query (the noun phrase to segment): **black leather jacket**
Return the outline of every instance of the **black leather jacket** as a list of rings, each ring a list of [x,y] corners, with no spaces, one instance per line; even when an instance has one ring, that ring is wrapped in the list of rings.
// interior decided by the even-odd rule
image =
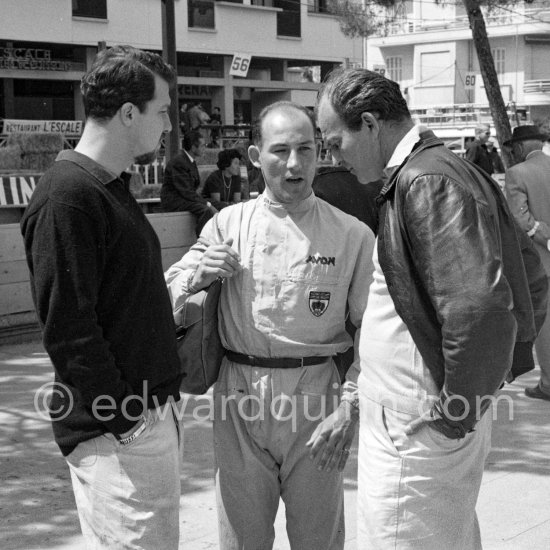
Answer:
[[[452,428],[450,437],[461,437],[470,430],[490,403],[484,396],[493,396],[512,369],[515,376],[533,368],[532,345],[546,315],[547,278],[537,253],[529,239],[514,221],[498,184],[472,164],[449,151],[431,131],[425,131],[412,153],[392,175],[378,199],[381,205],[378,250],[380,264],[397,312],[403,320],[441,392],[435,410],[443,416],[446,426]]]

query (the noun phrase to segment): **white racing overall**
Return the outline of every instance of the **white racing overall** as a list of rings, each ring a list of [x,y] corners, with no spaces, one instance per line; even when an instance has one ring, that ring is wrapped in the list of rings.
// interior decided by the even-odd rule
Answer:
[[[229,350],[259,357],[287,357],[332,356],[349,348],[352,342],[345,328],[347,310],[354,325],[359,327],[366,304],[372,273],[373,234],[367,226],[312,195],[290,208],[261,196],[256,200],[222,210],[202,231],[201,237],[218,244],[232,236],[233,247],[241,256],[242,270],[224,283],[220,300],[220,333],[223,344]],[[220,543],[223,549],[271,549],[274,538],[273,524],[281,496],[284,500],[287,514],[287,531],[292,548],[299,550],[332,550],[344,548],[344,526],[342,475],[336,471],[318,472],[305,445],[322,417],[329,415],[339,403],[340,382],[334,362],[330,359],[321,364],[292,369],[269,369],[234,363],[225,358],[214,391],[215,403],[214,436]],[[198,242],[182,259],[167,271],[166,276],[173,303],[188,295],[187,280],[197,267],[206,247]],[[344,391],[356,391],[357,369],[351,368]]]

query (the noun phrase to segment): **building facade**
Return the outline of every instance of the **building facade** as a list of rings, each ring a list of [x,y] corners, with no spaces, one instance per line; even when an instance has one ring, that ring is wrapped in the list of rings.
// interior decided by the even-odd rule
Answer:
[[[463,125],[490,120],[487,98],[467,16],[462,2],[440,2],[421,0],[410,0],[400,3],[392,14],[393,22],[388,26],[387,35],[368,38],[367,66],[373,70],[385,71],[386,75],[399,83],[407,98],[411,109],[420,119],[432,124],[443,123]],[[515,125],[530,120],[538,123],[550,120],[550,2],[546,0],[538,0],[530,3],[519,3],[484,13],[490,43],[504,101],[508,105],[511,121]]]
[[[327,14],[317,0],[308,3],[298,0],[175,0],[175,16],[179,102],[194,103],[200,101],[207,112],[216,106],[221,108],[223,123],[250,122],[263,106],[275,100],[290,99],[307,106],[313,105],[319,80],[335,66],[345,63],[359,63],[362,55],[361,41],[348,39],[340,31],[337,18]],[[2,0],[0,22],[0,118],[34,120],[84,120],[79,88],[79,80],[91,63],[101,44],[126,44],[162,53],[162,17],[161,0]],[[241,76],[233,74],[232,67],[240,70]]]

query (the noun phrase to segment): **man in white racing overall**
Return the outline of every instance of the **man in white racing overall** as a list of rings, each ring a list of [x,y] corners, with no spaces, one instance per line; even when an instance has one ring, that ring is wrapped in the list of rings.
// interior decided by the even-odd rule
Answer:
[[[275,519],[280,497],[285,501],[288,537],[294,550],[337,550],[344,546],[343,481],[342,470],[348,457],[357,419],[355,378],[342,384],[333,357],[353,345],[344,325],[348,311],[354,326],[360,326],[372,275],[373,234],[366,225],[315,197],[311,187],[316,167],[315,125],[308,110],[289,102],[279,102],[265,108],[260,115],[249,152],[250,159],[263,173],[267,189],[258,199],[225,208],[206,224],[196,245],[165,273],[173,304],[210,285],[218,276],[225,279],[220,299],[220,337],[227,350],[214,391],[214,439],[220,544],[223,550],[260,550],[273,548]],[[358,368],[349,370],[357,378]]]

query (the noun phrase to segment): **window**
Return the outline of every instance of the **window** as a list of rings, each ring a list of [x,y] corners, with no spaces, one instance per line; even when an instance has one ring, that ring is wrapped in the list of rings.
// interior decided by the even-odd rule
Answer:
[[[277,13],[277,36],[301,37],[300,5],[300,0],[274,0],[274,7],[280,8],[284,11]]]
[[[214,0],[188,0],[188,26],[194,28],[208,28],[212,29],[215,28],[214,7]]]
[[[72,0],[72,15],[75,16],[99,19],[107,19],[107,0]]]
[[[395,82],[400,83],[402,79],[402,57],[387,57],[386,60],[386,77]]]
[[[328,4],[328,0],[308,0],[307,2],[308,8],[308,12],[313,13],[324,13],[322,14],[330,13],[329,5]]]
[[[496,71],[498,76],[504,75],[505,71],[505,48],[496,48],[492,50],[492,54],[494,61]]]

